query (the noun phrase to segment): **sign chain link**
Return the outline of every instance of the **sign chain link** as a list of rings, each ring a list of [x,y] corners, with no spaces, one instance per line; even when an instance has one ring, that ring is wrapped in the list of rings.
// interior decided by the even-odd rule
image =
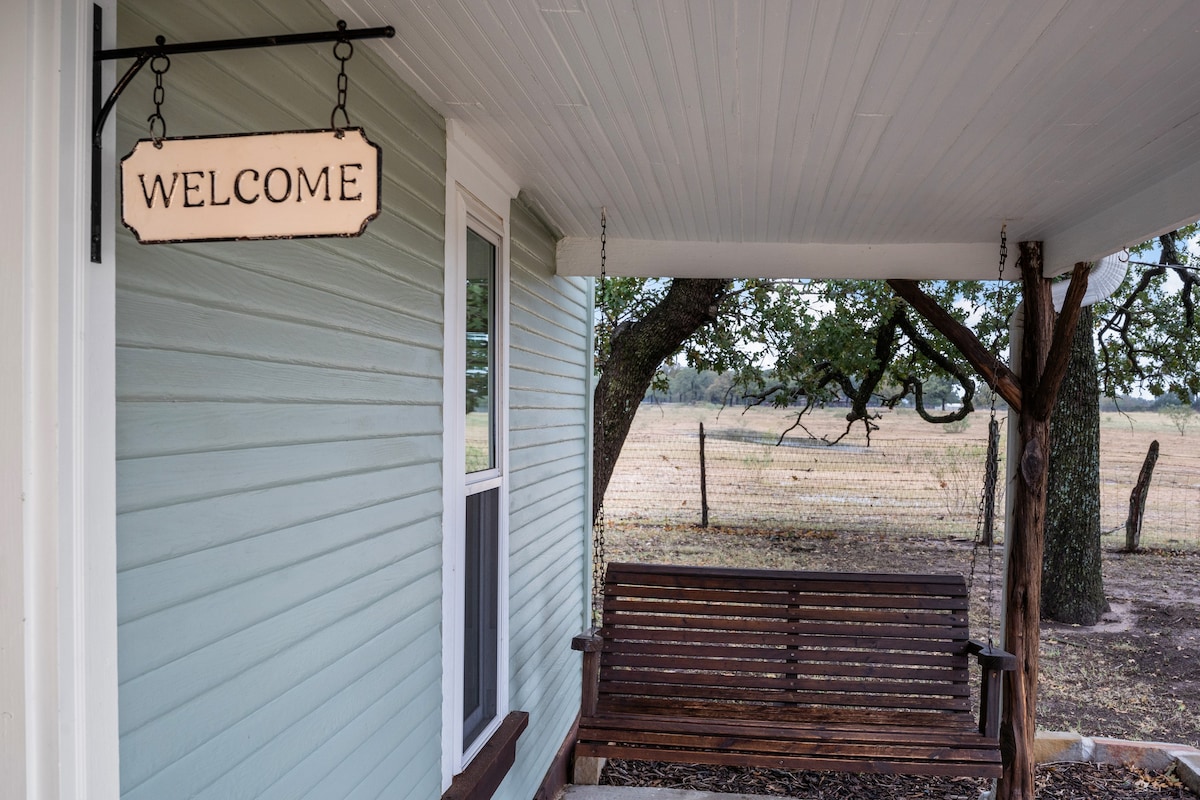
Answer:
[[[337,138],[342,138],[344,134],[344,129],[351,126],[346,106],[348,87],[348,77],[346,73],[346,63],[353,56],[354,50],[353,44],[347,39],[339,39],[333,46],[333,56],[340,62],[340,69],[337,78],[337,101],[331,113],[330,127],[335,130]],[[340,127],[337,123],[337,116],[340,111],[345,124]],[[338,25],[339,30],[344,31],[346,27],[345,22],[339,20]]]
[[[155,76],[155,85],[152,98],[156,110],[147,119],[150,134],[154,141],[154,147],[162,149],[162,141],[166,136],[166,125],[161,109],[165,99],[165,90],[163,84],[163,76],[170,68],[170,57],[161,54],[153,57],[150,63],[150,67]],[[164,41],[160,35],[158,44],[163,45]]]

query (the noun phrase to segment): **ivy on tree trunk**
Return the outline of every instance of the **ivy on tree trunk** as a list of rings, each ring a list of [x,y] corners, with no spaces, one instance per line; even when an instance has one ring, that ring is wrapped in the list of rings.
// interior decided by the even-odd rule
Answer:
[[[1047,485],[1046,536],[1043,564],[1041,616],[1045,618],[1073,624],[1095,625],[1107,609],[1103,588],[1100,538],[1098,373],[1093,334],[1092,308],[1083,308],[1074,336],[1068,366],[1052,415],[1049,471]]]

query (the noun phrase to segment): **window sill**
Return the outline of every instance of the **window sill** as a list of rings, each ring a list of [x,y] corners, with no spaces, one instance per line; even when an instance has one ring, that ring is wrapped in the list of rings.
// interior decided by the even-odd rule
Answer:
[[[500,726],[464,771],[454,778],[450,787],[442,796],[441,800],[489,800],[515,762],[517,740],[528,724],[529,712],[515,711],[507,715]]]

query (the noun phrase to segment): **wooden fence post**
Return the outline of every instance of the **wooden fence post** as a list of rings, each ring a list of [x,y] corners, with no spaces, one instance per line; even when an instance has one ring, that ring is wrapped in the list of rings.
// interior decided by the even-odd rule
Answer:
[[[996,488],[998,477],[999,422],[993,417],[989,421],[988,434],[988,440],[985,471],[982,543],[990,548],[994,545],[994,531]]]
[[[1129,513],[1126,523],[1126,552],[1135,552],[1139,549],[1146,502],[1153,471],[1159,455],[1159,442],[1155,439],[1150,445],[1129,500]]]

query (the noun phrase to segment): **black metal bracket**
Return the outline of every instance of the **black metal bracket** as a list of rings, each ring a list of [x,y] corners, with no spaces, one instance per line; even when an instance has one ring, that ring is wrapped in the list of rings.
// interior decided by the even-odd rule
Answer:
[[[91,202],[91,262],[101,263],[102,227],[102,170],[101,145],[104,127],[119,97],[142,68],[154,57],[161,56],[344,41],[374,38],[393,38],[396,30],[391,26],[356,29],[348,29],[344,21],[338,21],[336,30],[305,33],[206,41],[189,43],[167,44],[163,36],[158,36],[154,45],[103,50],[103,9],[98,5],[93,5],[92,149]],[[117,81],[107,99],[101,105],[101,66],[105,61],[131,58],[135,61]]]

